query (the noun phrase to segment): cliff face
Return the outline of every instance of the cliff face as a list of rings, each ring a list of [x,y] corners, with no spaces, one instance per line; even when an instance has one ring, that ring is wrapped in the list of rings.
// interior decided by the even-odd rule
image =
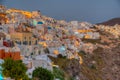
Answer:
[[[120,25],[120,18],[115,18],[101,23],[96,24],[98,25],[104,25],[113,26],[117,24]]]
[[[80,55],[82,55],[84,61],[82,65],[81,64],[80,75],[81,80],[120,80],[120,67],[119,69],[120,65],[120,42],[119,44],[120,40],[118,39],[111,39],[112,37],[113,36],[107,33],[100,32],[101,34],[101,38],[99,42],[96,42],[98,47],[96,50],[94,50],[92,54],[84,53],[85,52],[80,52]]]
[[[116,47],[112,49],[107,49],[99,48],[95,50],[93,55],[89,55],[89,54],[83,56],[84,62],[82,66],[81,64],[81,69],[80,73],[81,77],[80,75],[81,80],[120,80],[120,76],[119,78],[120,72],[120,68],[119,70],[120,64],[120,56],[119,51],[120,47],[116,46],[118,47]]]

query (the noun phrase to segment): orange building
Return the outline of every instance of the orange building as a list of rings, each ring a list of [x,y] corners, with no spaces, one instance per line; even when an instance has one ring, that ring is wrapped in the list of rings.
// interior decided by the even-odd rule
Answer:
[[[4,49],[0,49],[0,59],[12,58],[14,60],[20,60],[20,52],[5,52],[5,50]]]
[[[5,55],[5,50],[4,49],[0,49],[0,59],[3,59]]]

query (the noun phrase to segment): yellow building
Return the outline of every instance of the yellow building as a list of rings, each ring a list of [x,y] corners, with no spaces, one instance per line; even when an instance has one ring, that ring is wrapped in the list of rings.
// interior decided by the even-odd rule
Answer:
[[[83,60],[81,56],[79,56],[79,60],[80,58],[79,63],[82,64],[83,62]]]
[[[91,39],[92,37],[88,34],[87,34],[83,37],[86,39]]]
[[[18,33],[10,34],[11,38],[11,40],[15,41],[13,42],[23,45],[21,44],[26,45],[34,45],[38,43],[38,39],[33,37],[33,34],[31,33],[26,32],[28,33],[24,32],[20,33],[22,32],[16,32]]]
[[[54,50],[53,52],[56,56],[57,54],[58,56],[59,52],[58,50]]]
[[[80,45],[81,44],[77,41],[74,42],[76,43],[74,43],[76,47]]]
[[[28,18],[31,18],[32,16],[31,12],[21,10],[13,9],[9,9],[5,12],[8,13],[10,13],[15,12],[20,13],[24,15]]]
[[[33,18],[38,17],[40,17],[41,13],[38,11],[32,11],[32,13],[31,13]]]
[[[89,29],[91,30],[79,30],[81,29],[77,30],[77,32],[82,33],[92,32],[94,30]]]
[[[46,47],[49,46],[45,43],[47,42],[40,42],[37,44],[44,46],[42,47]]]
[[[5,13],[0,13],[0,23],[5,22],[3,23],[7,23],[8,22],[8,18],[7,18]]]

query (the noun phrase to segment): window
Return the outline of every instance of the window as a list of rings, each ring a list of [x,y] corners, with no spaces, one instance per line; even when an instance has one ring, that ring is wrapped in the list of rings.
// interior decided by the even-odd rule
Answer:
[[[28,42],[27,41],[23,41],[24,46],[25,45],[28,45]]]
[[[31,45],[31,41],[29,41],[29,45]]]
[[[37,39],[35,42],[35,45],[37,45]]]
[[[21,41],[15,41],[17,44],[21,45]]]

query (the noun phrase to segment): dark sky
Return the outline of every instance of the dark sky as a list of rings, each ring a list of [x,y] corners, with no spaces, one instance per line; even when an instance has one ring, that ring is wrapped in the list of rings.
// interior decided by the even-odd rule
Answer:
[[[0,4],[3,4],[3,0],[0,0]]]
[[[120,0],[0,0],[1,1],[0,4],[6,5],[9,8],[15,8],[27,10],[31,11],[34,10],[39,10],[43,13],[42,14],[52,17],[56,19],[63,19],[69,21],[71,20],[86,21],[93,23],[97,23],[102,22],[108,20],[112,18],[120,17]]]

